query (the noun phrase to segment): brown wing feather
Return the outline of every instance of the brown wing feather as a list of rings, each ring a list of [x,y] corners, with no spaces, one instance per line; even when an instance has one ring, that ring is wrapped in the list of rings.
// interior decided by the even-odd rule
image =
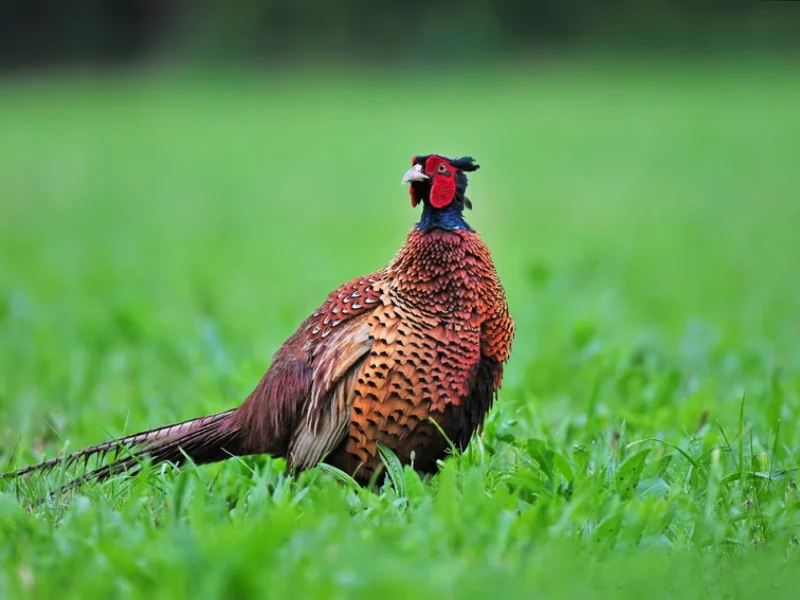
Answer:
[[[278,350],[271,365],[259,384],[237,411],[236,419],[246,436],[246,450],[251,453],[267,453],[278,456],[294,453],[296,458],[289,457],[290,466],[309,465],[309,457],[315,456],[330,445],[329,440],[335,439],[348,400],[341,390],[337,392],[337,384],[347,379],[346,375],[360,357],[370,349],[366,330],[360,324],[380,303],[376,286],[380,281],[381,271],[347,282],[330,294],[326,300]],[[328,430],[320,432],[322,439],[313,444],[307,437],[310,432],[316,432],[324,421]],[[338,407],[331,404],[331,398],[337,399]],[[330,422],[324,420],[323,416],[330,417]]]
[[[349,321],[347,325],[339,329],[315,349],[313,360],[313,381],[310,399],[304,410],[304,416],[290,441],[288,453],[288,465],[291,470],[307,468],[315,465],[342,440],[350,423],[353,395],[353,388],[366,356],[373,344],[368,321],[365,315]]]

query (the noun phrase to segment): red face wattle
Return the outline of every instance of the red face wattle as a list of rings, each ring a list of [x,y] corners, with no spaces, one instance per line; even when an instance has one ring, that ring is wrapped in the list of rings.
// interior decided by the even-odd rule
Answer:
[[[455,169],[444,158],[437,156],[432,156],[427,159],[423,170],[432,180],[432,184],[429,198],[431,205],[437,208],[442,208],[452,202],[455,196],[456,192]]]
[[[411,182],[409,189],[412,206],[416,206],[424,196],[427,196],[431,205],[436,208],[443,208],[452,202],[456,194],[457,188],[455,174],[457,170],[450,163],[447,159],[436,155],[430,155],[423,164],[420,157],[414,156],[412,160],[412,168],[404,178],[404,183]],[[428,194],[421,194],[423,190]]]

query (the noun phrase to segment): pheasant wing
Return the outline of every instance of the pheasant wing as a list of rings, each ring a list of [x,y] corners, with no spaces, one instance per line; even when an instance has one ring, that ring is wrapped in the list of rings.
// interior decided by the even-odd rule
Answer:
[[[289,445],[288,464],[290,469],[304,469],[315,465],[319,462],[342,441],[349,427],[354,396],[353,391],[357,376],[373,344],[368,315],[363,315],[349,321],[346,325],[329,336],[327,340],[316,347],[312,361],[313,369],[311,393]]]
[[[330,294],[325,303],[301,327],[308,337],[303,347],[309,354],[311,372],[309,393],[299,416],[290,441],[287,455],[289,468],[293,470],[314,466],[343,440],[349,426],[353,399],[353,389],[360,369],[373,344],[370,332],[369,317],[380,304],[381,293],[379,286],[383,274],[379,272],[349,282]]]
[[[368,331],[367,318],[380,303],[380,293],[377,288],[382,271],[346,283],[330,294],[322,306],[308,318],[277,352],[270,367],[258,386],[238,410],[238,421],[246,434],[248,452],[287,456],[289,469],[313,467],[343,437],[349,418],[349,406],[354,374],[372,344]]]

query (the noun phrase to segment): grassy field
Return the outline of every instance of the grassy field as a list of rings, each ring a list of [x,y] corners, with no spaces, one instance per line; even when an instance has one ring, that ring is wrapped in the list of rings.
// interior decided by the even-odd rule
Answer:
[[[198,468],[156,469],[129,480],[118,479],[32,511],[28,503],[60,477],[0,483],[0,598],[225,598],[248,597],[408,598],[414,592],[435,597],[795,598],[800,581],[799,508],[800,418],[800,77],[786,65],[759,63],[486,67],[468,73],[303,75],[5,81],[0,90],[0,471],[119,435],[235,406],[254,387],[281,341],[339,284],[387,263],[418,216],[399,183],[413,153],[473,154],[484,167],[470,179],[474,210],[468,217],[493,250],[518,332],[503,391],[481,437],[428,481],[411,473],[379,490],[352,489],[318,468],[293,480],[282,476],[283,461],[255,458]]]

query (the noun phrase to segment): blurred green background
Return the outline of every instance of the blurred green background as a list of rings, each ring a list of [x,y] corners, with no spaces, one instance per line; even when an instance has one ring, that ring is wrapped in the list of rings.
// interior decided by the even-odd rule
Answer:
[[[641,52],[645,50],[677,53],[763,51],[797,51],[800,12],[792,2],[754,2],[747,0],[609,0],[600,3],[589,0],[445,0],[433,3],[411,0],[399,3],[382,0],[298,0],[291,2],[276,0],[112,0],[1,0],[0,5],[0,67],[17,68],[87,65],[124,66],[192,61],[227,63],[234,62],[278,66],[308,62],[348,60],[364,64],[396,64],[439,65],[448,70],[490,57],[557,55],[579,51]]]
[[[235,406],[252,390],[279,344],[342,282],[384,266],[419,216],[399,182],[413,154],[474,155],[483,168],[470,177],[471,222],[491,247],[517,327],[513,356],[484,437],[430,482],[406,473],[403,488],[352,491],[317,469],[294,482],[281,476],[281,462],[257,458],[173,474],[159,471],[27,512],[38,486],[55,485],[57,474],[28,486],[0,481],[0,597],[168,597],[201,596],[406,597],[410,590],[453,598],[540,593],[545,597],[794,597],[797,587],[800,349],[797,315],[800,304],[800,86],[795,3],[502,2],[418,3],[0,2],[0,460],[5,470],[118,435]]]

